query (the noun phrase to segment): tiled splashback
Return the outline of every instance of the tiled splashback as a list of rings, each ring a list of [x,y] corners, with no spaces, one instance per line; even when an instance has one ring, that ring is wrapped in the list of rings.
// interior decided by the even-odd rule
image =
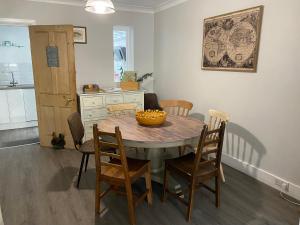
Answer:
[[[21,47],[12,46],[0,45],[0,85],[9,85],[12,80],[12,72],[14,75],[14,80],[20,84],[33,84],[33,77],[31,56],[29,34],[28,27],[3,26],[0,26],[0,43],[4,43],[6,42],[13,43]]]
[[[12,73],[13,73],[15,81],[22,85],[23,84],[32,84],[34,83],[33,78],[33,74],[32,67],[31,63],[25,63],[13,64],[1,63],[0,61],[0,85],[9,85],[12,80]]]

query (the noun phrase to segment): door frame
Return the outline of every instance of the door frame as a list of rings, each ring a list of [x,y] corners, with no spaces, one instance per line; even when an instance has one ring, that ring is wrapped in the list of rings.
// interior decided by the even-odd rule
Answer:
[[[0,18],[0,25],[4,25],[17,26],[25,26],[36,25],[36,20],[26,19],[9,18]]]

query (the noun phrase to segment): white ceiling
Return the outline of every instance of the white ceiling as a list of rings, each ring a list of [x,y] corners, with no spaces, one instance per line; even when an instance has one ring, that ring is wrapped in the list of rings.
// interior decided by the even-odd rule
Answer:
[[[188,0],[112,0],[117,10],[133,11],[150,13],[154,13],[154,12],[163,10],[171,7],[184,2]],[[59,4],[83,6],[85,2],[85,0],[26,0],[28,1],[41,2]]]

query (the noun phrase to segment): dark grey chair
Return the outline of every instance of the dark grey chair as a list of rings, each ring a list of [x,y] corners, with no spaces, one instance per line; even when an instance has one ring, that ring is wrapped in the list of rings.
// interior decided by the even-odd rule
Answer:
[[[84,142],[82,142],[82,140],[84,136],[84,127],[82,123],[80,113],[76,112],[70,115],[67,120],[68,120],[69,127],[71,132],[75,147],[81,154],[82,152],[82,157],[79,172],[77,183],[77,188],[79,188],[79,185],[81,177],[83,166],[85,160],[85,172],[86,172],[90,155],[95,153],[94,148],[94,143],[92,139]]]
[[[80,114],[78,112],[74,112],[67,119],[76,150],[78,150],[81,154],[82,152],[82,156],[78,177],[77,184],[77,188],[79,188],[80,181],[83,167],[84,165],[84,160],[85,162],[85,172],[86,172],[90,155],[95,153],[94,147],[94,143],[93,139],[83,142],[82,141],[85,132],[84,127],[82,123]],[[108,147],[108,148],[104,150],[109,153],[116,153],[116,149]]]
[[[159,104],[157,96],[155,93],[148,93],[144,94],[144,110],[162,110],[162,109]]]

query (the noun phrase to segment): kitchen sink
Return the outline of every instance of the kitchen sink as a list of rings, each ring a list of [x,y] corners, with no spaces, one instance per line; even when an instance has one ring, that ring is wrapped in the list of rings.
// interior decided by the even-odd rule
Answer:
[[[34,87],[34,85],[32,84],[26,84],[22,85],[13,85],[15,86],[11,85],[0,85],[0,90],[4,90],[19,89],[33,89]]]

